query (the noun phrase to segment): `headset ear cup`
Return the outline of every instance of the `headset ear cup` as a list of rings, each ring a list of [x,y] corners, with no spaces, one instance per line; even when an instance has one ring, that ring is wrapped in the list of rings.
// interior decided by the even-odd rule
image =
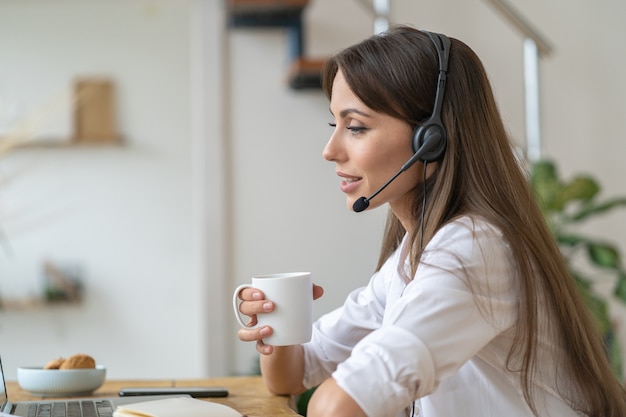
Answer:
[[[414,130],[412,145],[414,153],[417,153],[423,146],[427,138],[430,140],[434,140],[436,144],[432,150],[424,154],[420,159],[422,162],[433,162],[439,160],[443,157],[446,147],[446,136],[445,131],[441,125],[436,123],[434,124],[429,124],[426,122]]]
[[[420,125],[415,128],[413,132],[412,141],[412,149],[414,153],[417,153],[424,141],[423,140],[423,126],[425,125]]]
[[[429,37],[436,49],[439,65],[437,84],[434,106],[432,113],[428,120],[416,127],[413,133],[412,142],[412,147],[414,154],[428,150],[423,155],[419,155],[422,162],[433,162],[439,160],[443,157],[447,144],[447,135],[441,119],[442,105],[447,77],[448,64],[451,42],[445,35],[428,32],[425,32]],[[428,148],[422,150],[422,148],[428,141]]]

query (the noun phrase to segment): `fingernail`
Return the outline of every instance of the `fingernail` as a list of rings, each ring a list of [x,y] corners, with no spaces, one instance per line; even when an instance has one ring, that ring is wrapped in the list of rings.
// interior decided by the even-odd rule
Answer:
[[[268,327],[264,327],[260,329],[260,335],[264,337],[270,335],[270,329]]]
[[[267,302],[262,305],[264,311],[271,311],[273,306],[271,302]]]
[[[255,300],[260,300],[261,298],[261,293],[256,291],[252,293],[252,299]]]

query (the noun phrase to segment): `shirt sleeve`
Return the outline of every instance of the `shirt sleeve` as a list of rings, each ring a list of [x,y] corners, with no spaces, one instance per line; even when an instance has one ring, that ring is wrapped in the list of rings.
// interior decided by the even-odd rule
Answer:
[[[381,327],[386,303],[386,277],[385,270],[390,266],[386,266],[373,275],[366,287],[359,288],[351,292],[341,307],[323,316],[314,323],[311,342],[303,345],[305,354],[305,377],[303,383],[305,387],[309,388],[319,384],[331,376],[336,369],[338,364],[346,360],[351,354],[355,345],[373,331]]]
[[[376,330],[371,331],[356,344],[345,360],[339,363],[332,375],[340,386],[358,403],[368,416],[395,416],[412,401],[433,392],[444,378],[450,376],[501,332],[512,326],[516,315],[516,293],[508,248],[498,232],[483,222],[475,223],[465,218],[442,228],[428,246],[415,276],[397,301],[387,305],[382,322]]]

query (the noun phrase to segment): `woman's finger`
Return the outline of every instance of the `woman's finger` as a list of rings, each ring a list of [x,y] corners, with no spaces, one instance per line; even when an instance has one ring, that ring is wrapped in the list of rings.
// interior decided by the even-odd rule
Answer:
[[[243,301],[255,301],[262,300],[265,298],[264,293],[260,290],[253,288],[248,287],[241,290],[238,295],[239,299]]]
[[[272,301],[264,300],[259,301],[244,301],[240,303],[239,307],[239,311],[244,315],[253,316],[259,314],[268,313],[273,311],[275,306]]]
[[[273,346],[269,345],[266,345],[262,340],[258,340],[260,341],[257,341],[256,348],[258,352],[264,355],[268,355],[272,353],[273,351]]]
[[[260,326],[262,327],[252,329],[248,328],[240,328],[238,332],[238,338],[242,341],[248,342],[253,341],[259,341],[262,339],[267,337],[272,334],[272,329],[268,326]]]
[[[324,291],[323,287],[313,284],[313,299],[316,300],[321,297],[324,293]]]

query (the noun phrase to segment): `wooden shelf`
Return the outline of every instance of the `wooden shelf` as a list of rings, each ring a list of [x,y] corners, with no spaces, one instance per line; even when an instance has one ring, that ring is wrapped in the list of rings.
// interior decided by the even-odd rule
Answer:
[[[0,311],[5,312],[23,312],[38,311],[51,308],[74,307],[79,307],[83,305],[83,303],[79,301],[49,301],[39,298],[24,298],[22,299],[4,299],[0,300]]]
[[[46,148],[46,149],[69,148],[87,148],[110,147],[122,147],[124,144],[120,136],[119,140],[111,142],[97,142],[75,138],[41,138],[29,140],[28,139],[24,140],[9,142],[11,139],[0,137],[0,150],[26,149]]]
[[[17,132],[0,137],[0,151],[18,148],[55,148],[82,145],[92,146],[113,145],[123,145],[123,136],[117,133],[115,103],[115,85],[111,79],[98,77],[76,78],[74,85],[72,123],[73,131],[69,133],[68,137],[48,137],[44,134],[37,135],[27,132]]]
[[[270,13],[291,10],[303,10],[308,4],[310,0],[227,0],[227,9],[235,13]]]
[[[325,63],[326,59],[314,59],[302,57],[293,61],[288,74],[288,83],[290,87],[297,90],[308,89],[321,89],[321,72]]]

